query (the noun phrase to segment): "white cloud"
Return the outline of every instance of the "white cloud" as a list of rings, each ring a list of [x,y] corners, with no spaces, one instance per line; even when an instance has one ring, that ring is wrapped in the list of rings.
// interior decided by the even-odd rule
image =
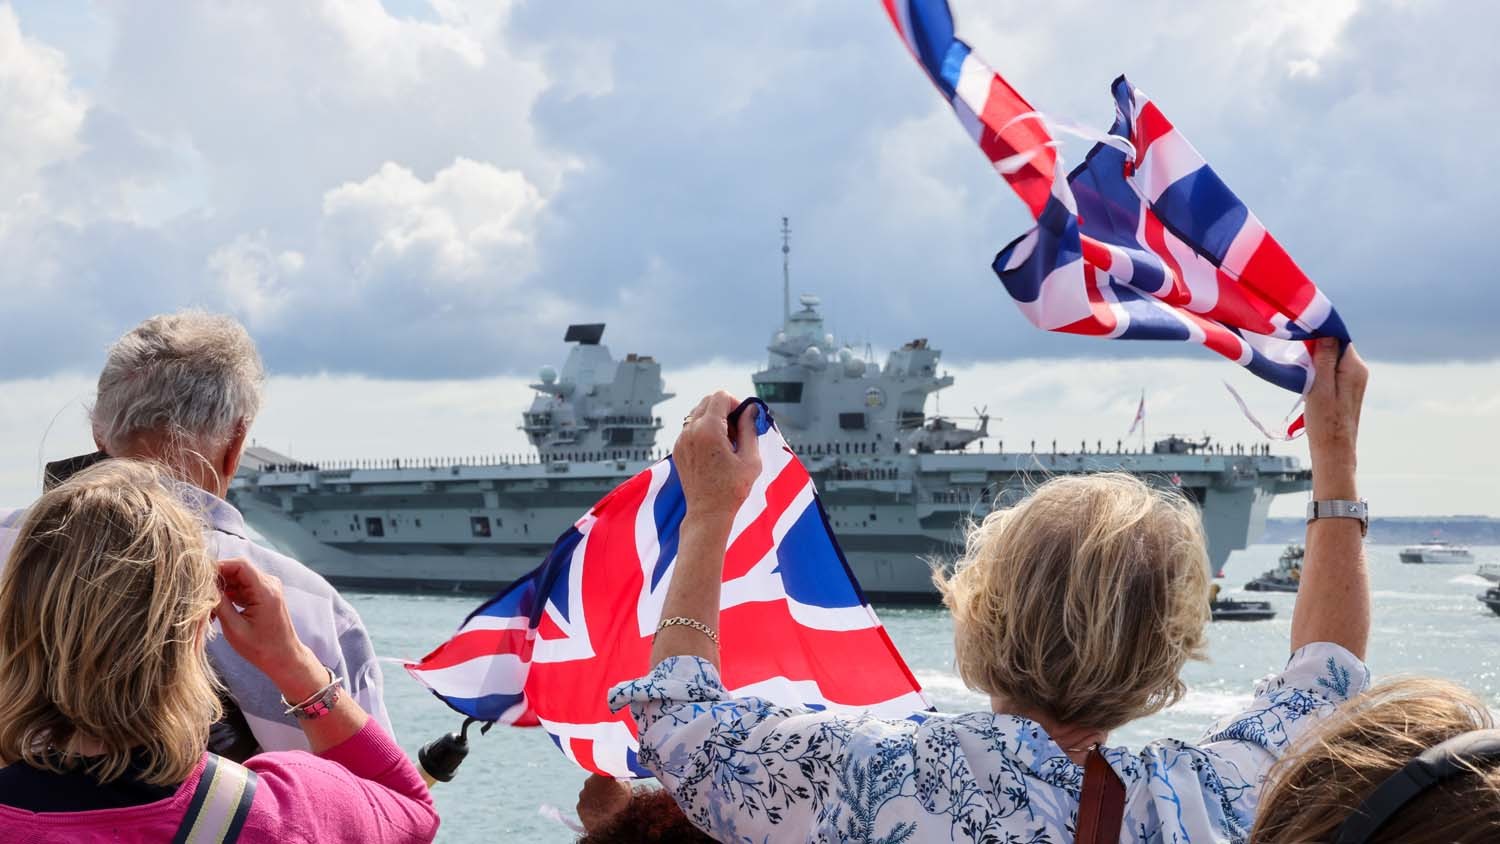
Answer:
[[[64,53],[25,36],[11,4],[0,4],[0,152],[0,230],[4,230],[8,214],[33,213],[41,200],[35,193],[41,186],[41,171],[48,165],[67,158],[80,150],[77,136],[87,109],[85,99],[71,87]]]
[[[302,253],[290,250],[277,252],[268,245],[266,233],[262,231],[252,235],[241,235],[209,255],[206,269],[215,280],[228,307],[251,325],[265,324],[278,319],[288,301],[290,279],[298,274],[306,264]]]
[[[538,190],[518,171],[501,169],[490,164],[460,158],[425,182],[403,166],[387,162],[370,178],[331,189],[323,198],[323,235],[338,253],[339,260],[361,278],[377,278],[399,273],[405,280],[418,279],[470,288],[488,285],[512,289],[535,268],[534,230],[543,202]]]

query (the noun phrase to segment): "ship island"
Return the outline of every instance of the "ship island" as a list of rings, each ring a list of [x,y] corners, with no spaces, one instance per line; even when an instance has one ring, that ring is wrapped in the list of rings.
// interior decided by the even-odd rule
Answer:
[[[1295,456],[1272,455],[1263,447],[1224,446],[1173,436],[1131,449],[1118,442],[1060,451],[1055,443],[1007,449],[1003,439],[988,447],[990,415],[961,420],[927,412],[929,398],[955,381],[937,368],[942,353],[925,339],[912,339],[889,352],[883,363],[870,360],[828,332],[817,296],[803,294],[794,310],[784,262],[783,323],[767,344],[767,364],[752,376],[754,388],[811,474],[832,528],[869,601],[934,604],[938,599],[930,571],[961,554],[965,526],[1017,501],[1044,479],[1057,475],[1118,471],[1181,490],[1201,512],[1212,574],[1219,576],[1229,555],[1261,537],[1273,497],[1310,489],[1310,473]],[[564,365],[541,368],[521,424],[533,452],[523,457],[408,461],[379,459],[311,464],[258,445],[247,449],[228,495],[264,539],[340,586],[375,589],[493,592],[524,576],[542,562],[556,538],[609,491],[660,458],[658,405],[670,397],[658,360],[635,352],[616,359],[603,342],[604,323],[568,325]]]

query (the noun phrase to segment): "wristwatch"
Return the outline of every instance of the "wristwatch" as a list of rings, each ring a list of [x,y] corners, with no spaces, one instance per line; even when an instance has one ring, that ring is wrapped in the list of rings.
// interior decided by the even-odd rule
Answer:
[[[1369,522],[1368,505],[1365,500],[1320,500],[1308,502],[1306,519],[1308,523],[1325,518],[1343,518],[1354,519],[1359,522],[1362,537],[1367,535]]]

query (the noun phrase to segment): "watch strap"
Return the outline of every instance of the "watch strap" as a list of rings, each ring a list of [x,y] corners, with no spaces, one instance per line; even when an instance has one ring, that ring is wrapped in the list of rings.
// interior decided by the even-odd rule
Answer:
[[[1344,518],[1357,520],[1360,524],[1362,537],[1368,531],[1368,503],[1363,500],[1328,499],[1310,501],[1307,506],[1307,523],[1326,518]]]

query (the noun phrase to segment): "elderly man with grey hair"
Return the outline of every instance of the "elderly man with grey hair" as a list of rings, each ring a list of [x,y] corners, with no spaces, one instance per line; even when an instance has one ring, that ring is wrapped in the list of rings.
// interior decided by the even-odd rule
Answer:
[[[227,316],[188,311],[147,319],[113,344],[100,377],[91,417],[95,445],[107,456],[153,460],[166,466],[179,480],[178,495],[201,518],[209,547],[220,559],[243,558],[280,579],[287,606],[299,636],[335,675],[344,678],[346,690],[389,732],[391,728],[382,697],[382,676],[368,635],[356,611],[323,578],[299,562],[249,540],[243,516],[224,499],[259,408],[264,371],[253,341],[240,323]],[[274,685],[229,647],[221,636],[209,642],[209,656],[261,750],[307,749],[305,735],[286,710]],[[8,555],[22,512],[0,513],[0,562]]]

